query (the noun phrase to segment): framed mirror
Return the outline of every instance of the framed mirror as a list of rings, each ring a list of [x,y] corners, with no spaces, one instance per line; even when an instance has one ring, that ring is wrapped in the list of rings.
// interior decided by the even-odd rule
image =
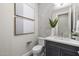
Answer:
[[[73,7],[73,31],[72,36],[79,36],[79,4],[78,3],[74,3],[72,7]]]
[[[79,33],[79,4],[74,4],[74,10],[73,8],[74,12],[73,10],[74,16],[74,23],[75,21],[74,26],[74,31]]]

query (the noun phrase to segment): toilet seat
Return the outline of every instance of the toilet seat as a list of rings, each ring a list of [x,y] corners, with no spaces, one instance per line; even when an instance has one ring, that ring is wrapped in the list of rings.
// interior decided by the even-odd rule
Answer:
[[[41,51],[43,47],[42,45],[35,45],[37,46],[33,47],[33,51],[34,53],[38,53],[41,52]]]

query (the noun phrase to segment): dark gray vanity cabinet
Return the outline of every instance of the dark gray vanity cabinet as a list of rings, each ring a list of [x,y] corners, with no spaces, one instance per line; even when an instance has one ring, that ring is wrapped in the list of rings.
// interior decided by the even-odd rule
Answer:
[[[61,56],[78,56],[78,53],[77,52],[73,52],[65,49],[61,49]]]
[[[47,45],[46,48],[46,55],[49,56],[53,56],[51,55],[55,56],[58,56],[59,54],[59,50],[61,50],[57,47],[49,45]]]
[[[79,47],[77,47],[69,45],[59,43],[55,42],[49,41],[46,40],[45,42],[46,52],[46,56],[78,56],[79,54],[78,53]]]

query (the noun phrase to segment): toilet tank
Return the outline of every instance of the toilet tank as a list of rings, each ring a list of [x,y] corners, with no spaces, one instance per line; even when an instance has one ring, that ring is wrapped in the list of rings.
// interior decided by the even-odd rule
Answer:
[[[43,45],[44,47],[44,40],[42,39],[38,39],[38,41],[39,45]]]

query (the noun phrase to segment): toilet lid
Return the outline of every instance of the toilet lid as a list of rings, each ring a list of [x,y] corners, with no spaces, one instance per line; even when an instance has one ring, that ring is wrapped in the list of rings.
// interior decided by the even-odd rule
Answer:
[[[33,49],[33,51],[41,51],[41,50],[43,46],[41,45],[36,45]]]

